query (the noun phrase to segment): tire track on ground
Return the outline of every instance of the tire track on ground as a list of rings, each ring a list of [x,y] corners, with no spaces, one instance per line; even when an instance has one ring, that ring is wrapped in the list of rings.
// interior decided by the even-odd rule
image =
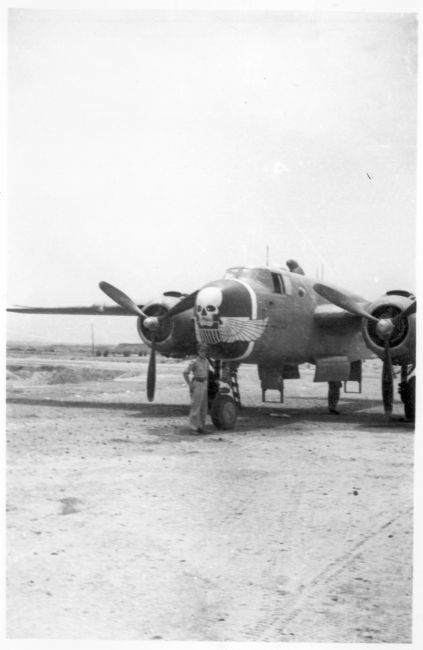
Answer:
[[[296,593],[292,596],[272,593],[273,604],[266,603],[268,608],[273,610],[270,616],[263,617],[253,626],[243,632],[248,640],[271,642],[272,641],[287,641],[291,635],[288,628],[304,610],[304,603],[312,594],[314,599],[322,594],[323,588],[341,575],[358,557],[364,548],[372,544],[390,526],[411,513],[414,508],[410,508],[381,525],[352,546],[349,550],[339,556],[329,563],[306,584],[299,587]]]

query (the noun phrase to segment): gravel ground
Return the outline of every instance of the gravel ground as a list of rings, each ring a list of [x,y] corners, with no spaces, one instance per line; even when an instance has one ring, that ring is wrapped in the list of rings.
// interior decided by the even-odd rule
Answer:
[[[379,361],[364,364],[363,394],[342,394],[339,417],[326,414],[326,385],[312,383],[312,369],[301,368],[302,380],[286,382],[285,404],[262,403],[256,368],[242,367],[239,377],[244,404],[235,432],[218,432],[209,422],[205,436],[190,436],[187,426],[188,394],[181,375],[186,363],[159,364],[156,402],[148,404],[145,397],[145,363],[119,364],[96,362],[86,374],[72,362],[41,368],[40,360],[14,360],[8,369],[7,636],[11,639],[132,639],[149,640],[410,643],[412,632],[413,456],[414,426],[400,421],[402,407],[397,401],[394,421],[387,421],[382,414]]]

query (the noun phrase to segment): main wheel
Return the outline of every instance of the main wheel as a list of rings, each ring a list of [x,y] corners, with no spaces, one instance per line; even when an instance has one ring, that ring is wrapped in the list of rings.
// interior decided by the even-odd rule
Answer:
[[[404,413],[407,420],[415,420],[415,404],[416,382],[416,377],[412,376],[406,384],[403,390]]]
[[[392,365],[389,356],[385,360],[383,364],[382,375],[382,394],[383,404],[385,415],[389,418],[392,413],[394,400],[393,387],[393,382],[394,382]]]
[[[228,395],[217,395],[213,402],[211,410],[211,418],[216,428],[224,430],[229,430],[234,428],[237,417],[237,407],[233,398]]]

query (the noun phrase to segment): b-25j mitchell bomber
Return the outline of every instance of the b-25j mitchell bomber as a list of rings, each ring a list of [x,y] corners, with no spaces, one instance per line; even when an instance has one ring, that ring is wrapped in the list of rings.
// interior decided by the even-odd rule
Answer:
[[[267,389],[279,390],[282,402],[284,380],[299,378],[298,365],[307,363],[315,366],[314,382],[361,382],[362,360],[376,355],[383,361],[382,378],[382,397],[386,416],[391,417],[394,398],[394,365],[401,371],[400,393],[407,419],[414,419],[415,406],[416,320],[416,299],[410,292],[393,289],[372,303],[332,284],[320,282],[305,276],[299,266],[292,272],[277,267],[230,267],[222,279],[213,281],[189,295],[173,291],[166,292],[159,298],[142,305],[137,304],[124,293],[106,282],[100,282],[100,288],[117,305],[96,305],[84,307],[60,307],[54,308],[14,307],[7,311],[33,314],[136,315],[139,337],[151,348],[147,377],[147,395],[149,402],[154,399],[156,376],[155,351],[167,357],[182,358],[193,355],[199,342],[208,343],[208,356],[214,370],[214,385],[220,387],[211,404],[212,421],[219,429],[232,429],[235,425],[240,398],[236,371],[242,363],[257,365],[264,402]]]

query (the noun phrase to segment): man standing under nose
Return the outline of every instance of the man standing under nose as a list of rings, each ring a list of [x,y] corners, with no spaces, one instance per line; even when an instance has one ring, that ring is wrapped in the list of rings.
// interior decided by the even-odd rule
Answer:
[[[207,351],[207,345],[204,343],[200,343],[197,348],[198,355],[183,373],[184,378],[189,387],[191,400],[191,407],[189,421],[189,428],[197,434],[204,432],[205,425],[208,407],[208,382],[209,364],[206,357]],[[191,372],[193,376],[192,381],[190,377]]]

